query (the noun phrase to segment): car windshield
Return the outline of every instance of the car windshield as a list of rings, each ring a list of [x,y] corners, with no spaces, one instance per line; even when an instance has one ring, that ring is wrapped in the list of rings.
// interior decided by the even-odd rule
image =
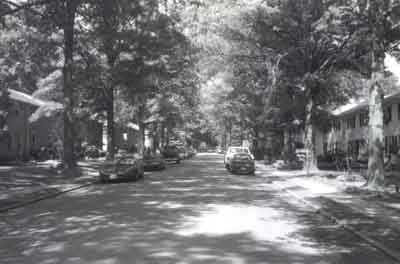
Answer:
[[[249,154],[249,150],[246,148],[231,148],[230,151],[232,153],[244,153]]]

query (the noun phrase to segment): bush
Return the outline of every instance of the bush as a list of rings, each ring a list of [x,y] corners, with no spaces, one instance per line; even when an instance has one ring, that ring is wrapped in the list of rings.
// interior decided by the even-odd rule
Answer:
[[[294,161],[286,162],[286,163],[278,165],[277,168],[279,170],[299,170],[303,169],[303,162],[299,161],[300,160],[296,160]]]
[[[89,158],[99,158],[101,156],[102,152],[100,148],[96,146],[92,145],[88,145],[83,148],[84,157]]]

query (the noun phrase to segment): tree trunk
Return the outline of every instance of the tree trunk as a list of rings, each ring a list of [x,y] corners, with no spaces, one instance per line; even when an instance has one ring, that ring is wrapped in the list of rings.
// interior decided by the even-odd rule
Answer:
[[[74,153],[74,130],[73,123],[74,125],[73,108],[74,107],[73,100],[73,60],[74,38],[74,23],[77,6],[77,1],[65,1],[65,11],[64,32],[64,60],[63,75],[64,111],[63,115],[64,123],[63,148],[63,165],[66,170],[74,169],[76,167],[76,163]]]
[[[145,106],[143,105],[139,105],[138,114],[139,133],[138,152],[143,155],[145,150],[145,123],[143,122],[144,120],[144,112]]]
[[[164,122],[163,120],[161,124],[160,139],[160,148],[163,149],[165,145],[165,127]]]
[[[171,132],[169,127],[167,127],[166,140],[166,146],[168,146],[170,142],[170,136]]]
[[[383,89],[378,83],[383,71],[384,55],[376,52],[377,46],[377,40],[375,40],[373,44],[373,52],[371,52],[371,60],[372,68],[369,91],[369,134],[368,147],[369,151],[368,168],[367,176],[368,178],[367,184],[369,188],[378,189],[382,188],[384,185],[384,181],[383,150],[384,146],[383,119]]]
[[[232,126],[229,126],[228,131],[229,131],[228,135],[229,135],[228,147],[232,145]]]
[[[107,152],[108,150],[107,157],[109,159],[114,159],[115,149],[114,126],[114,91],[112,87],[108,87],[107,107],[106,111],[107,119]]]
[[[308,175],[312,170],[317,170],[317,162],[315,153],[314,136],[314,132],[312,118],[312,114],[314,106],[314,104],[313,100],[310,95],[306,107],[305,133],[305,142],[306,154],[305,167],[304,167]]]
[[[145,151],[145,125],[141,120],[139,123],[139,143],[138,152],[143,155]]]
[[[159,138],[158,129],[158,124],[156,121],[154,124],[153,122],[153,126],[152,128],[153,132],[151,133],[153,133],[152,138],[153,136],[152,143],[152,152],[155,153],[157,148],[158,148],[158,136]]]
[[[289,128],[286,128],[284,132],[284,149],[285,161],[290,162],[294,161],[295,159],[295,152],[293,138],[293,129]]]

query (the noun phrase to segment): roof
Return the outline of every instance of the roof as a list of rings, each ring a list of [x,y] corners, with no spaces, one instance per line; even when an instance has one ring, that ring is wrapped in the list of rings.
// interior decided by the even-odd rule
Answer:
[[[9,95],[10,98],[16,101],[17,101],[29,104],[40,107],[41,106],[43,106],[50,103],[34,97],[28,94],[18,91],[12,89],[8,89]]]
[[[139,131],[139,126],[136,124],[132,122],[129,122],[127,125],[128,128],[131,128],[137,131]]]
[[[366,109],[368,108],[368,100],[365,99],[363,100],[356,101],[354,100],[347,104],[339,107],[330,112],[335,116],[342,116],[348,114],[353,113],[359,110]],[[384,103],[387,103],[392,101],[395,99],[400,99],[400,92],[397,92],[384,96]]]

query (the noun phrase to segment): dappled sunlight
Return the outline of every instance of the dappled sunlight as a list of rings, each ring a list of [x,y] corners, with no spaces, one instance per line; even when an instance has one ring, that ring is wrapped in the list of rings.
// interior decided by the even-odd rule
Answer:
[[[211,205],[198,217],[190,217],[185,219],[186,225],[177,233],[183,236],[191,236],[200,234],[214,236],[220,236],[244,233],[249,233],[255,240],[272,242],[277,243],[289,243],[286,250],[297,251],[309,254],[318,254],[319,252],[315,248],[316,244],[291,238],[291,234],[304,227],[293,222],[285,219],[283,213],[274,209],[266,207],[261,207],[247,206],[243,204],[234,204],[232,205]]]
[[[14,233],[10,226],[1,222],[1,230],[8,233],[0,241],[0,252],[7,263],[53,263],[143,263],[147,264],[160,263],[288,263],[311,264],[329,263],[320,260],[336,254],[350,255],[354,254],[354,238],[349,239],[349,234],[333,225],[320,226],[327,221],[320,216],[312,215],[304,205],[293,201],[270,184],[265,182],[265,178],[230,175],[226,170],[216,171],[216,167],[224,165],[212,165],[207,161],[199,159],[200,164],[194,163],[184,168],[173,166],[164,171],[155,173],[139,182],[96,185],[72,192],[56,198],[43,201],[27,210],[19,209],[8,212],[6,220],[14,219],[15,229],[19,231]],[[4,248],[15,249],[14,253],[5,254]]]
[[[325,194],[334,193],[338,191],[337,188],[330,186],[329,186],[325,184],[319,183],[313,180],[303,179],[293,179],[292,182],[298,185],[307,189],[307,193],[308,192],[311,194],[319,195],[320,194]]]

